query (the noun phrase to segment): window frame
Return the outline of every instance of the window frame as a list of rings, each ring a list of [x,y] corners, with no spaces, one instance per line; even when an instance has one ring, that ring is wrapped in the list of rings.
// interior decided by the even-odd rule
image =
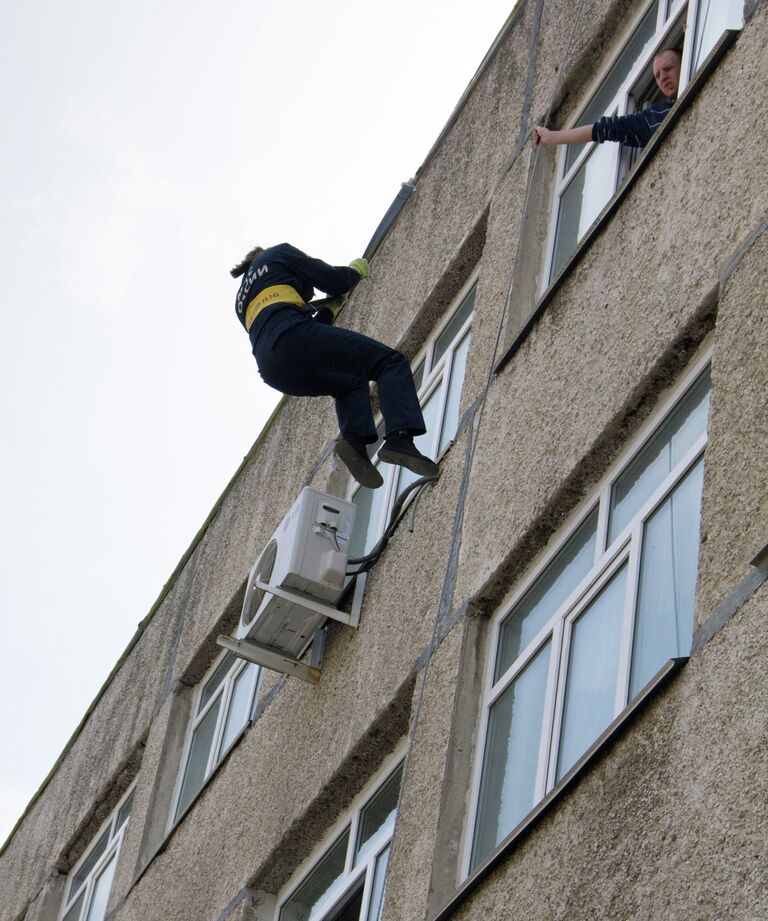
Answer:
[[[567,266],[582,241],[621,187],[624,181],[631,172],[637,159],[628,157],[622,145],[609,142],[601,146],[589,140],[570,166],[565,166],[570,145],[558,145],[555,154],[556,160],[538,294],[544,294]],[[659,0],[654,37],[648,44],[648,49],[630,70],[617,89],[605,115],[625,115],[634,111],[633,91],[659,50],[679,28],[681,17],[685,36],[692,37],[683,43],[680,81],[677,98],[681,97],[708,56],[700,57],[701,45],[694,60],[699,12],[706,0]],[[553,263],[563,198],[583,166],[599,147],[608,148],[609,167],[604,171],[611,179],[611,190],[590,223],[576,239],[572,248],[555,269]],[[645,0],[622,32],[614,54],[603,64],[582,97],[583,101],[562,127],[569,128],[582,124],[585,111],[604,84],[612,68],[628,44],[655,0]],[[737,27],[737,7],[744,5],[739,0],[718,0],[728,4],[724,29]]]
[[[223,652],[214,661],[198,684],[194,697],[194,706],[188,723],[180,766],[175,782],[171,808],[166,830],[167,834],[183,819],[218,768],[252,722],[262,676],[262,668],[244,659],[236,658],[231,652]],[[200,786],[183,809],[178,809],[189,761],[195,731],[219,698],[221,702],[206,763],[204,776]],[[225,749],[221,747],[232,700],[234,686],[240,675],[250,666],[254,667],[246,719]],[[209,681],[228,656],[234,657],[232,664],[205,705],[200,706],[202,696]]]
[[[307,880],[323,858],[348,830],[349,836],[343,872],[314,906],[315,921],[323,921],[334,916],[355,892],[362,881],[363,891],[360,915],[361,921],[368,921],[372,889],[375,881],[377,862],[386,850],[391,847],[397,816],[397,810],[362,847],[359,859],[355,857],[361,815],[368,804],[398,770],[403,770],[401,789],[404,777],[406,744],[404,739],[385,760],[373,776],[334,823],[320,842],[281,888],[276,897],[273,921],[280,921],[282,908]]]
[[[134,795],[138,784],[135,780],[122,796],[108,818],[104,821],[92,838],[87,849],[67,874],[64,893],[57,917],[61,921],[74,906],[80,897],[84,895],[77,921],[86,918],[91,906],[95,884],[112,859],[118,861],[127,829],[130,821],[130,810],[121,825],[117,826],[117,820],[123,808]],[[104,852],[97,860],[81,884],[75,889],[71,889],[75,877],[107,831],[109,835]]]
[[[677,406],[712,364],[713,346],[709,336],[681,378],[665,396],[590,493],[571,514],[492,615],[479,712],[479,723],[472,768],[469,805],[460,852],[460,876],[463,881],[477,873],[494,848],[473,864],[473,855],[489,729],[491,708],[549,641],[553,644],[548,665],[534,787],[534,798],[530,811],[520,818],[522,824],[570,772],[570,767],[558,780],[557,761],[560,745],[567,670],[573,626],[625,563],[628,567],[620,632],[615,694],[612,721],[633,707],[629,695],[632,644],[638,607],[638,595],[643,527],[704,455],[708,437],[707,430],[698,436],[623,528],[608,545],[610,501],[613,485],[671,416]],[[502,673],[495,678],[502,626],[510,613],[597,507],[598,513],[592,564],[584,576]]]
[[[476,311],[475,307],[458,330],[443,354],[436,363],[432,366],[435,344],[479,281],[480,270],[477,266],[451,303],[441,319],[411,363],[412,372],[422,365],[431,369],[423,376],[417,391],[419,402],[422,409],[438,388],[442,389],[438,401],[435,429],[432,435],[431,453],[427,450],[422,451],[439,462],[450,449],[455,439],[455,435],[439,450],[445,424],[445,416],[455,355],[467,336],[471,334]],[[398,489],[401,467],[387,464],[382,472],[384,480],[381,505],[375,530],[374,546],[383,533],[394,505],[399,495]],[[348,501],[355,502],[355,498],[363,487],[353,481],[349,484]],[[371,459],[374,466],[380,467],[378,448]],[[376,417],[376,424],[379,429],[383,421],[379,412]],[[364,553],[371,552],[369,547]]]

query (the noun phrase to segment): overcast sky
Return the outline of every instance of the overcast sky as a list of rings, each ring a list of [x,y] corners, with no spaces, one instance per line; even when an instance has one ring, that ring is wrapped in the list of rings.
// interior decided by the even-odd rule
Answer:
[[[271,412],[278,396],[260,383],[247,338],[232,312],[236,286],[227,271],[256,243],[290,242],[334,264],[359,256],[401,185],[415,173],[513,6],[513,0],[479,0],[473,3],[338,0],[277,2],[144,0],[122,5],[108,0],[0,0],[0,195],[3,204],[0,253],[3,331],[0,341],[0,417],[2,424],[0,574],[0,843],[5,840]]]

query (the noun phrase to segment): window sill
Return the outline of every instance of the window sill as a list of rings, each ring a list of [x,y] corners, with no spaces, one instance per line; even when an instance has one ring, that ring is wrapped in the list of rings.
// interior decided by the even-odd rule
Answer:
[[[575,250],[537,302],[531,315],[517,334],[508,349],[497,363],[494,370],[497,374],[505,367],[528,336],[542,314],[578,262],[603,231],[648,165],[658,149],[704,86],[722,58],[738,37],[740,30],[728,30],[721,37],[643,151],[629,175],[580,240]]]
[[[514,850],[549,811],[577,782],[582,775],[609,750],[611,744],[619,738],[637,715],[666,685],[689,659],[685,657],[669,660],[649,682],[634,700],[605,730],[563,778],[507,836],[490,855],[464,882],[448,903],[433,917],[430,921],[447,921],[472,893]]]

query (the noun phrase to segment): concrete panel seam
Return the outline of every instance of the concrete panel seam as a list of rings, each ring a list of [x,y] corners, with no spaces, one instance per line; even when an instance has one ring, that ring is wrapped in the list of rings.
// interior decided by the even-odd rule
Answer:
[[[766,543],[759,552],[755,555],[750,564],[753,567],[757,569],[762,570],[768,567],[768,543]]]
[[[31,908],[37,901],[55,872],[53,871],[47,875],[43,883],[34,894],[34,895],[29,898],[20,914],[17,917],[23,921],[27,916]]]
[[[431,659],[444,641],[456,626],[468,617],[482,614],[481,609],[470,600],[461,605],[448,617],[441,623],[433,643],[424,648],[417,658],[415,665],[415,672],[421,671]]]
[[[720,274],[720,289],[724,289],[731,277],[738,269],[740,264],[763,234],[768,228],[768,214],[759,225],[750,233],[742,244],[738,247],[736,251],[726,262]]]
[[[714,637],[738,612],[752,597],[768,578],[768,569],[755,569],[740,580],[736,586],[716,608],[710,617],[695,631],[692,643],[691,656],[698,654]]]
[[[152,721],[156,718],[168,697],[175,691],[177,683],[173,681],[173,674],[184,627],[193,580],[190,581],[184,602],[180,607],[174,628],[174,638],[166,670],[165,681],[158,700],[153,710]],[[188,563],[192,563],[197,553],[199,544],[190,557]]]
[[[216,921],[223,921],[244,901],[251,896],[248,887],[242,887],[239,891],[230,901],[220,914],[217,916]]]
[[[463,522],[465,505],[471,471],[471,461],[474,444],[474,440],[472,436],[475,411],[467,422],[469,435],[467,441],[465,463],[454,518],[451,541],[451,547],[438,609],[438,627],[450,616],[452,606],[463,528]]]
[[[167,700],[175,694],[180,688],[184,687],[183,683],[178,678],[170,683],[163,691],[152,713],[151,721],[153,722],[158,716]]]
[[[527,133],[527,125],[531,107],[535,69],[538,56],[538,43],[540,32],[544,0],[537,0],[535,9],[528,65],[521,118],[520,130],[518,140],[518,151],[523,147]]]
[[[263,700],[259,702],[250,721],[251,725],[257,721],[261,716],[287,682],[287,675],[282,675],[266,695]]]
[[[104,921],[112,921],[118,915],[125,905],[127,901],[127,895],[119,899],[114,908],[105,915]]]

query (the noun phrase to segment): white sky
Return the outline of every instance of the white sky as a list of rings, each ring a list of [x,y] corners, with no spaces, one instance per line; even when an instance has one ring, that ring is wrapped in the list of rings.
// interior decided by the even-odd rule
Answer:
[[[514,0],[479,0],[475,3],[336,0],[261,1],[137,0],[127,5],[101,0],[0,0],[0,201],[0,304],[4,329],[0,342],[0,422],[2,426],[0,577],[0,845],[34,794],[270,413],[277,396],[262,384],[232,305],[237,286],[227,273],[252,245],[288,241],[327,261],[341,265],[360,255],[401,184],[416,172],[514,4]]]

